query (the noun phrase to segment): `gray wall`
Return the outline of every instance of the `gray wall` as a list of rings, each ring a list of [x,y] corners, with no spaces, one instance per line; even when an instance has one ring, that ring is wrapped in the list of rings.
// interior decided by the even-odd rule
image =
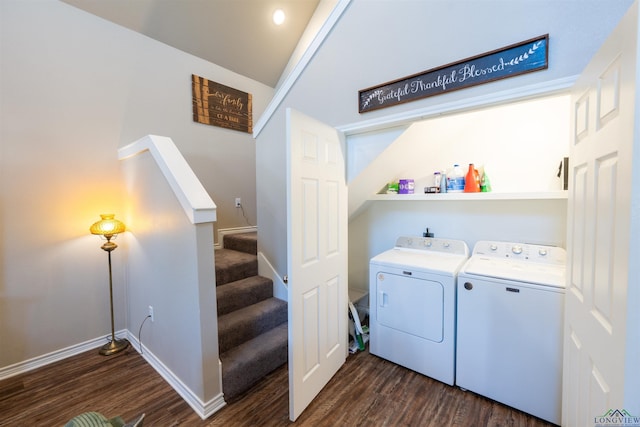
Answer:
[[[286,236],[279,234],[286,219],[286,171],[286,138],[283,109],[291,107],[335,127],[345,127],[361,122],[371,122],[407,112],[489,95],[496,92],[570,78],[577,76],[594,53],[627,10],[632,1],[543,1],[533,0],[472,2],[468,1],[371,1],[353,0],[301,76],[257,137],[257,188],[259,241],[262,249],[279,276],[286,274]],[[358,90],[400,78],[535,37],[550,33],[549,52],[549,69],[468,89],[462,90],[360,115],[357,108]]]
[[[260,115],[273,94],[273,89],[79,10],[56,0],[1,0],[0,5],[0,139],[0,369],[103,336],[110,332],[107,262],[100,239],[87,233],[90,225],[99,219],[99,214],[110,212],[124,220],[124,186],[116,149],[151,133],[171,137],[218,206],[218,228],[247,226],[243,217],[233,206],[233,197],[242,197],[247,216],[255,225],[255,142],[251,135],[192,122],[191,73],[253,94],[254,118]],[[137,331],[145,312],[126,315],[126,233],[117,241],[124,246],[113,253],[116,328]]]

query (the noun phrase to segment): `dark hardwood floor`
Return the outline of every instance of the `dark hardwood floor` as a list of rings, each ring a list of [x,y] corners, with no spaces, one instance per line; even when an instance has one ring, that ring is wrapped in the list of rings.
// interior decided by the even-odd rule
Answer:
[[[288,420],[288,382],[286,366],[276,370],[247,393],[239,397],[206,420],[202,420],[137,352],[130,347],[125,353],[107,357],[98,355],[97,350],[84,353],[50,365],[0,382],[0,426],[61,426],[74,416],[85,411],[99,411],[109,418],[120,414],[127,422],[142,412],[146,413],[144,427],[195,426],[374,426],[521,426],[534,427],[551,425],[541,420],[474,394],[446,385],[364,352],[349,356],[347,362],[294,424]]]

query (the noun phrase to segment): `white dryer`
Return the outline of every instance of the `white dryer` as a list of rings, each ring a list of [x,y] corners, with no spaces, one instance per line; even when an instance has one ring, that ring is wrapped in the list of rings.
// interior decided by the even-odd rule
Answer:
[[[565,284],[565,250],[557,247],[505,242],[481,241],[476,243],[472,255],[460,271],[458,279],[456,385],[559,425],[561,419],[563,320]]]
[[[409,237],[397,238],[395,247],[376,256],[370,260],[370,353],[388,360],[450,385],[454,385],[455,353],[456,278],[459,270],[468,258],[469,250],[464,241],[435,238]]]

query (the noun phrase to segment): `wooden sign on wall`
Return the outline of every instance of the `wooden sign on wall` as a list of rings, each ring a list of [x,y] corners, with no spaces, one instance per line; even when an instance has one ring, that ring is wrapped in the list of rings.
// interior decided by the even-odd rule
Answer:
[[[370,111],[474,86],[494,81],[548,68],[548,50],[549,34],[542,36],[466,59],[384,84],[365,89],[359,91],[359,113]]]
[[[252,133],[252,95],[218,83],[211,81],[192,74],[192,94],[193,118],[195,122],[251,133]]]

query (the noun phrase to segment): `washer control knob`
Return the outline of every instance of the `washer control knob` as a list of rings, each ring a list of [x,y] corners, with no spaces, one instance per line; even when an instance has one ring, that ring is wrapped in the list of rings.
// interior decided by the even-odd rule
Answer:
[[[444,248],[448,248],[450,247],[450,243],[448,242],[444,242],[443,245]]]
[[[431,247],[432,245],[432,241],[427,239],[427,240],[424,241],[424,245],[427,247]]]
[[[516,254],[517,255],[521,254],[523,251],[523,250],[522,246],[518,245],[514,245],[512,248],[512,253]]]
[[[465,282],[464,284],[464,288],[467,290],[472,290],[473,288],[473,284],[469,282]]]
[[[498,248],[499,247],[495,244],[491,244],[490,246],[490,250],[495,252]]]
[[[540,256],[545,256],[549,253],[548,252],[546,249],[542,248],[538,250],[538,252]]]

